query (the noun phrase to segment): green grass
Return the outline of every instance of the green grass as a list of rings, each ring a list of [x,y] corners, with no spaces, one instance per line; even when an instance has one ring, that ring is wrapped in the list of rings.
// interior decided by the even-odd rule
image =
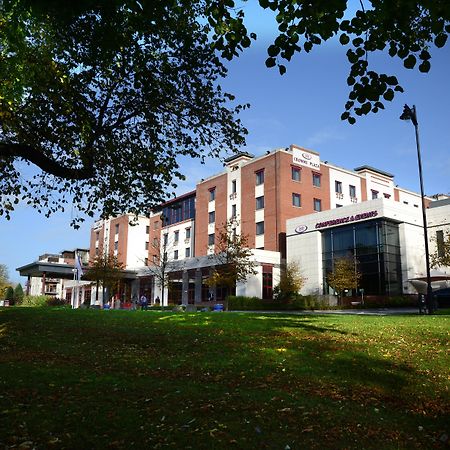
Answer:
[[[9,308],[0,311],[0,448],[33,448],[100,449],[105,448],[280,449],[331,448],[380,449],[443,448],[449,422],[449,366],[448,349],[450,321],[448,316],[394,316],[390,317],[323,315],[277,315],[222,313],[179,314],[155,312],[68,310],[45,308]]]

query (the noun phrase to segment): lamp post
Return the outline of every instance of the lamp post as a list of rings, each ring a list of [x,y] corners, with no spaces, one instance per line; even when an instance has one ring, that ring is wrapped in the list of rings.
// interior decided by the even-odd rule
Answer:
[[[425,249],[426,266],[427,284],[426,304],[429,314],[432,314],[434,310],[432,295],[431,279],[430,272],[430,261],[429,254],[428,237],[426,213],[423,183],[422,168],[419,137],[418,124],[415,104],[412,108],[405,104],[403,112],[400,117],[401,120],[411,120],[415,128],[415,132],[417,152],[420,186],[422,205],[422,211],[423,225]]]

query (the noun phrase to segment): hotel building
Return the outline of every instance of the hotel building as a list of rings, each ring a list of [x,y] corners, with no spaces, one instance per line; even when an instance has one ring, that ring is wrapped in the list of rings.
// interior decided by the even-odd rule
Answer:
[[[393,174],[367,166],[349,170],[321,160],[317,152],[293,145],[255,157],[247,153],[240,153],[225,160],[223,172],[201,180],[194,190],[169,201],[152,212],[149,218],[139,217],[134,226],[129,215],[96,222],[91,232],[90,259],[103,252],[114,253],[126,269],[119,297],[124,301],[137,297],[145,292],[151,301],[163,295],[155,274],[163,254],[167,255],[170,283],[163,298],[175,303],[198,303],[212,297],[221,301],[226,293],[219,287],[209,287],[206,282],[213,266],[218,234],[228,220],[233,220],[234,233],[246,235],[256,264],[257,274],[236,286],[236,295],[256,296],[262,298],[272,298],[272,290],[279,280],[280,268],[286,261],[297,260],[307,281],[302,293],[320,295],[332,293],[326,283],[326,275],[337,256],[352,253],[363,269],[363,287],[367,294],[390,295],[413,292],[408,278],[424,275],[423,251],[423,230],[421,226],[421,195],[396,186]],[[449,226],[449,206],[445,196],[440,203],[427,196],[430,237]],[[362,247],[368,247],[364,255]]]

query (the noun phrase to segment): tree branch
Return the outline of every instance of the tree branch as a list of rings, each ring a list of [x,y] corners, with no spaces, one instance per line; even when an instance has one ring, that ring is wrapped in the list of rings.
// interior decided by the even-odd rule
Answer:
[[[21,158],[34,164],[44,171],[55,176],[70,180],[85,180],[93,177],[94,173],[92,165],[90,165],[80,168],[76,168],[66,167],[46,155],[37,149],[29,145],[6,143],[0,143],[0,160],[10,158]]]

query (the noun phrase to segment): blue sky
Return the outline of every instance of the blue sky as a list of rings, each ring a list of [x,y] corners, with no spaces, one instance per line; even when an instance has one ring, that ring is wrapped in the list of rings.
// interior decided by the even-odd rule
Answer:
[[[246,151],[259,156],[267,150],[297,144],[320,152],[321,159],[349,169],[367,164],[394,174],[397,185],[418,192],[419,187],[414,129],[411,123],[398,120],[405,103],[416,104],[420,130],[425,193],[450,193],[450,45],[442,50],[432,49],[431,71],[427,74],[403,69],[402,64],[383,55],[371,56],[370,62],[376,70],[396,75],[406,92],[387,105],[385,111],[359,119],[354,126],[340,120],[348,94],[346,82],[349,68],[343,48],[335,41],[317,49],[311,53],[296,55],[282,77],[273,69],[266,69],[264,65],[267,43],[273,31],[258,10],[249,26],[257,32],[259,40],[240,57],[229,64],[229,76],[221,83],[226,90],[234,94],[240,103],[250,103],[252,107],[240,116],[249,131]],[[40,254],[58,252],[62,250],[89,246],[89,231],[93,221],[89,220],[77,231],[69,228],[73,210],[47,219],[30,208],[19,206],[10,222],[0,217],[0,263],[7,264],[11,281],[25,283],[14,269],[36,260]],[[194,189],[196,183],[203,177],[222,171],[221,161],[209,160],[204,166],[191,159],[181,160],[181,170],[188,179],[179,185],[179,193]]]

